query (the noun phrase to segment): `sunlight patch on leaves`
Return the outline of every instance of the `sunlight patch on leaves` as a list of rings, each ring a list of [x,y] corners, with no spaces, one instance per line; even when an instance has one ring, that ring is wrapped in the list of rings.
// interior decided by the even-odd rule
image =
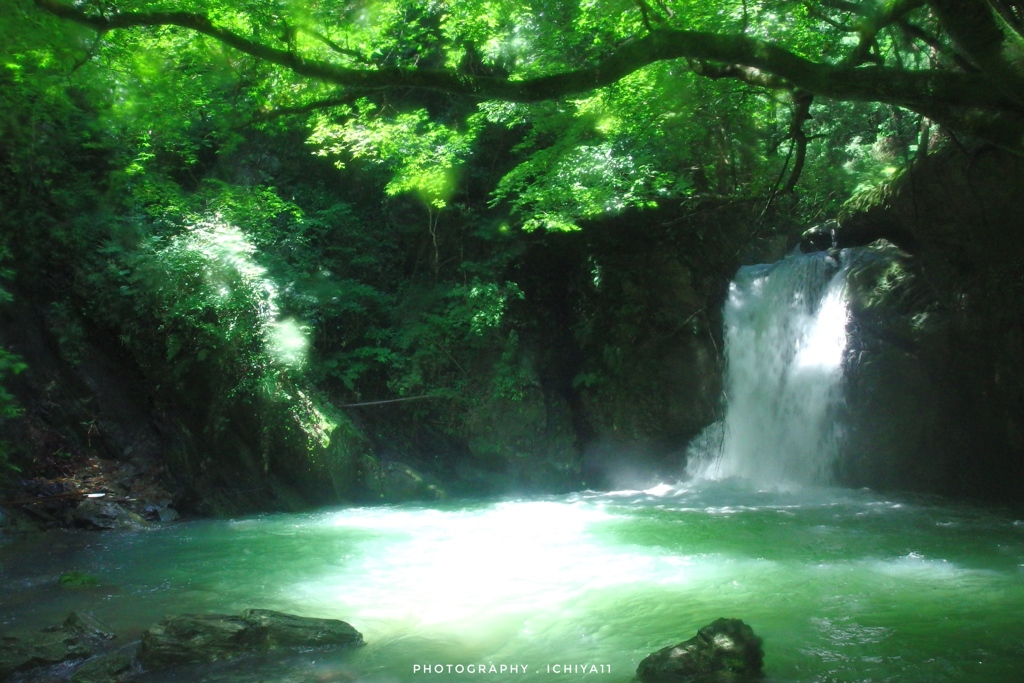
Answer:
[[[306,329],[292,318],[280,318],[278,286],[255,260],[256,247],[244,232],[215,215],[198,223],[165,242],[154,240],[153,265],[163,271],[162,283],[157,292],[163,302],[168,319],[184,321],[201,333],[196,341],[203,346],[236,346],[254,335],[261,349],[251,361],[254,366],[260,365],[259,356],[265,354],[272,362],[288,367],[299,367],[304,363],[307,348]],[[175,335],[168,335],[168,359],[176,355],[182,343]]]
[[[656,206],[653,196],[667,187],[666,178],[650,164],[637,162],[632,155],[624,154],[609,140],[595,145],[581,145],[568,149],[557,146],[535,153],[532,164],[519,166],[503,178],[495,193],[498,199],[509,198],[516,209],[530,215],[524,222],[524,229],[577,230],[577,220],[617,213],[628,207]]]
[[[325,115],[315,117],[309,143],[318,147],[317,155],[340,157],[336,163],[343,168],[345,157],[363,158],[391,169],[394,176],[384,189],[391,196],[413,192],[429,207],[443,209],[457,188],[458,168],[469,157],[484,117],[478,114],[470,117],[463,131],[432,120],[424,109],[387,116],[383,115],[376,105],[364,99],[356,105],[357,114],[340,123]]]

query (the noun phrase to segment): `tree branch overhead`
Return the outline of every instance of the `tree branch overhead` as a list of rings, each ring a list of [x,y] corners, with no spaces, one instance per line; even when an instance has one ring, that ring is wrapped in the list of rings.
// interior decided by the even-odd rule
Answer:
[[[970,26],[953,29],[954,38],[967,47],[966,54],[982,68],[978,73],[938,69],[903,69],[874,63],[863,64],[870,41],[863,41],[860,58],[838,64],[813,61],[769,41],[741,34],[720,34],[671,28],[647,14],[646,35],[614,48],[592,66],[519,80],[489,75],[473,75],[446,68],[351,67],[324,60],[307,58],[294,51],[274,47],[219,26],[205,14],[190,12],[118,12],[107,15],[95,14],[57,0],[33,0],[39,8],[54,15],[103,32],[134,27],[176,26],[201,33],[244,53],[288,69],[305,78],[363,90],[410,88],[433,90],[475,99],[528,103],[578,95],[612,84],[647,66],[667,60],[686,59],[701,65],[696,72],[719,78],[734,78],[759,87],[798,89],[821,98],[849,101],[872,101],[901,106],[954,128],[964,128],[1001,146],[1020,152],[1024,147],[1018,134],[1006,135],[1024,119],[1024,94],[1015,88],[1023,79],[1008,71],[1004,62],[971,40]],[[870,25],[860,34],[869,40],[883,24],[904,23],[908,14],[925,4],[919,0],[904,0],[891,5],[881,16],[863,16]],[[943,0],[930,3],[942,19],[951,20],[967,15],[988,31],[995,23]],[[866,12],[861,4],[832,0],[825,5],[856,15]],[[984,2],[967,2],[974,8],[988,8]]]

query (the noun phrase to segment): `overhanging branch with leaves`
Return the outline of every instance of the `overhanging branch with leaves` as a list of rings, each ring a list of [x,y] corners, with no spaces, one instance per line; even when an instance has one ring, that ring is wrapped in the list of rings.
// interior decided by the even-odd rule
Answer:
[[[990,43],[997,24],[984,0],[931,1],[939,18],[962,24],[950,31],[954,41],[965,46],[964,52],[979,68],[975,73],[943,69],[905,69],[864,62],[874,36],[881,26],[906,22],[907,14],[926,3],[915,0],[898,1],[880,15],[864,18],[860,42],[853,55],[836,64],[811,60],[771,42],[740,33],[724,34],[685,30],[649,22],[647,35],[622,43],[588,66],[520,80],[502,76],[466,74],[452,68],[352,67],[321,59],[307,58],[294,49],[282,49],[220,26],[206,14],[194,12],[120,12],[115,9],[99,14],[55,0],[33,0],[41,10],[102,32],[139,27],[175,26],[201,33],[244,53],[285,68],[302,77],[362,90],[405,88],[433,90],[475,99],[528,103],[580,95],[614,83],[646,66],[668,60],[686,59],[703,65],[703,72],[716,77],[731,77],[758,85],[798,90],[823,98],[847,101],[871,101],[900,106],[1017,152],[1024,152],[1022,137],[1024,130],[1024,94],[1016,87],[1024,81],[1001,56],[977,38],[971,27],[981,27]],[[863,13],[862,5],[843,2],[842,8]],[[963,26],[968,17],[974,23]]]

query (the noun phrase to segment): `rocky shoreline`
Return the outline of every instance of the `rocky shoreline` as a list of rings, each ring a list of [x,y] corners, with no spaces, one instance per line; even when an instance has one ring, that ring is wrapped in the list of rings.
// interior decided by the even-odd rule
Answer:
[[[69,680],[75,683],[126,683],[144,672],[160,671],[183,665],[228,659],[245,655],[267,653],[289,648],[320,648],[357,646],[363,643],[362,635],[348,624],[340,620],[302,617],[269,610],[249,609],[238,615],[208,614],[187,614],[165,618],[142,633],[141,640],[129,643],[120,642],[115,634],[91,614],[74,612],[60,625],[20,637],[4,636],[0,641],[0,679],[17,681],[50,680],[47,676],[55,667],[72,668]]]
[[[174,506],[172,494],[160,482],[160,465],[152,462],[132,463],[100,458],[94,455],[68,459],[58,467],[44,468],[21,481],[19,497],[0,501],[0,533],[22,533],[53,529],[88,529],[93,530],[144,529],[153,525],[177,520],[180,516]]]
[[[263,609],[245,609],[240,615],[214,614],[187,614],[169,616],[142,632],[140,640],[125,642],[89,612],[72,612],[62,624],[17,637],[6,635],[0,637],[0,679],[17,683],[65,680],[75,683],[130,683],[145,674],[170,671],[180,667],[290,651],[306,652],[363,646],[363,635],[346,622],[335,619],[312,618]],[[649,655],[637,667],[637,678],[643,683],[738,683],[762,680],[763,653],[761,640],[742,620],[721,618],[701,628],[693,638]]]

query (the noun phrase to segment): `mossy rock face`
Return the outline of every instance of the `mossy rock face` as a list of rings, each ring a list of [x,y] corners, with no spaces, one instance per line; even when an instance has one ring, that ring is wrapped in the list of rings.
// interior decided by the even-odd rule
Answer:
[[[644,683],[736,683],[761,680],[762,676],[763,660],[762,640],[756,636],[750,626],[738,619],[721,618],[700,629],[695,637],[674,646],[667,647],[645,658],[637,668],[637,677]]]
[[[80,502],[72,511],[72,518],[76,526],[84,528],[102,530],[117,529],[138,530],[152,526],[138,514],[115,502],[109,502],[97,499],[87,499]]]
[[[420,472],[406,464],[398,462],[390,462],[383,465],[380,470],[380,496],[383,501],[392,502],[398,502],[420,500],[428,501],[445,499],[447,495],[439,480],[427,474]]]
[[[889,186],[881,203],[841,220],[840,235],[884,237],[913,255],[899,260],[879,277],[867,270],[856,279],[851,311],[860,346],[851,357],[859,360],[847,371],[848,453],[838,479],[845,486],[915,490],[1015,503],[1024,493],[1024,332],[1020,311],[1024,309],[1024,287],[1020,286],[1024,263],[1024,231],[1014,228],[1024,222],[1024,159],[987,147],[964,150],[951,146],[923,160]]]
[[[488,493],[508,490],[550,493],[567,491],[579,486],[579,459],[572,430],[570,409],[558,396],[546,396],[537,386],[526,388],[517,400],[493,397],[471,412],[466,422],[466,441],[471,457],[461,465],[459,475],[465,481],[475,483],[475,492]]]
[[[134,676],[134,645],[94,657],[88,660],[76,669],[71,679],[71,683],[118,683],[129,680]]]
[[[97,652],[105,642],[115,638],[113,634],[90,614],[72,612],[61,626],[55,626],[21,637],[6,636],[0,639],[0,680],[6,680],[13,674],[72,660],[88,658]]]
[[[229,659],[243,654],[265,652],[286,647],[315,647],[361,645],[363,641],[362,635],[347,623],[339,620],[301,617],[268,610],[249,609],[237,616],[220,614],[188,614],[166,618],[143,633],[137,659],[146,669],[159,669],[185,664]]]

